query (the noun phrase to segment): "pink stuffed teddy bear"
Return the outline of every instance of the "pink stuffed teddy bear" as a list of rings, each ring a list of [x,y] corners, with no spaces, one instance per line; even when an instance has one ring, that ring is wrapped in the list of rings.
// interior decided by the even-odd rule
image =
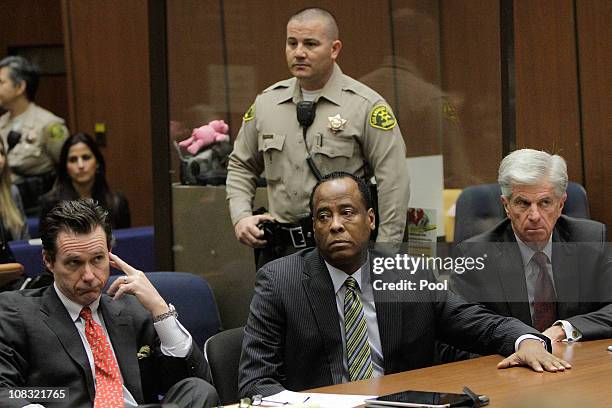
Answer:
[[[196,155],[201,149],[210,145],[216,142],[222,142],[229,141],[229,137],[227,133],[229,129],[227,124],[222,120],[214,120],[205,125],[194,129],[190,138],[180,142],[179,146],[186,149],[191,155]]]

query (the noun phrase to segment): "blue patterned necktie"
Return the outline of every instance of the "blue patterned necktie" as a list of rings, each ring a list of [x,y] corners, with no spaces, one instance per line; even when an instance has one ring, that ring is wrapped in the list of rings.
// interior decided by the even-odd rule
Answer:
[[[350,381],[354,381],[371,378],[373,373],[371,352],[368,340],[367,328],[362,303],[356,292],[357,282],[351,275],[345,281],[346,290],[344,302],[344,315],[345,319],[344,324],[346,343],[349,377]]]

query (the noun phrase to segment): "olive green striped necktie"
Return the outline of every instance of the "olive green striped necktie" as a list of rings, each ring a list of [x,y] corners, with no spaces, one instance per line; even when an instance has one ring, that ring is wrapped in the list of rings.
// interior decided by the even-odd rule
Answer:
[[[348,368],[350,381],[354,381],[371,378],[373,373],[371,352],[368,340],[367,328],[362,303],[356,292],[357,282],[351,275],[345,281],[346,290],[344,302],[344,315],[345,319],[344,324],[346,343]]]

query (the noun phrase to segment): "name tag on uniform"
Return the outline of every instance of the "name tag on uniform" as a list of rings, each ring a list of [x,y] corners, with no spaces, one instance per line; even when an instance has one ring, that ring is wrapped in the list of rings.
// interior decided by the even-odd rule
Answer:
[[[270,134],[263,134],[262,137],[264,140],[268,139],[272,139],[274,135]]]

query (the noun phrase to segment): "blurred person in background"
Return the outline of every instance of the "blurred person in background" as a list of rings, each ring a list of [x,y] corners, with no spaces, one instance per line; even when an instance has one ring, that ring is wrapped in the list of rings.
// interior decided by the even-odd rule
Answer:
[[[131,227],[131,222],[128,201],[122,193],[111,191],[105,176],[105,162],[102,154],[93,138],[88,134],[79,132],[72,135],[66,140],[62,148],[60,155],[56,182],[51,191],[43,196],[41,200],[41,220],[60,200],[75,200],[81,198],[91,198],[95,200],[111,214],[112,226],[115,229],[127,228]]]
[[[38,205],[41,195],[49,191],[55,180],[55,166],[58,161],[61,148],[64,141],[69,134],[63,119],[36,105],[34,101],[38,87],[40,73],[38,67],[21,56],[10,56],[0,60],[0,108],[7,110],[0,118],[0,136],[6,147],[6,156],[12,172],[12,180],[19,189],[27,215],[36,215],[39,211]]]
[[[0,139],[0,229],[2,244],[4,246],[6,242],[13,240],[23,240],[29,238],[21,197],[18,190],[11,182],[11,172],[6,159],[6,150],[3,142]]]

